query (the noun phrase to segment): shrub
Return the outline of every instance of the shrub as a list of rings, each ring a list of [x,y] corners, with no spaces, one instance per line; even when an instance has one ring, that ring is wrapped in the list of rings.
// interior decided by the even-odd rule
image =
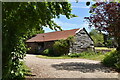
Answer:
[[[79,57],[80,55],[81,54],[73,53],[67,56],[74,57]]]
[[[53,46],[54,54],[54,55],[59,56],[68,54],[69,48],[69,42],[66,40],[62,40],[64,39],[57,41],[56,41]]]
[[[43,52],[43,55],[51,56],[55,56],[53,49],[54,48],[47,48],[49,49],[45,49]]]
[[[49,49],[45,49],[43,52],[44,55],[48,55],[49,53]]]
[[[70,41],[72,43],[74,40],[74,38],[75,37],[71,36],[66,39],[62,39],[55,42],[52,48],[47,49],[43,51],[43,54],[50,56],[56,56],[67,55],[68,54],[70,45],[69,46]]]
[[[112,52],[108,52],[105,56],[105,57],[102,62],[103,64],[109,67],[114,67],[118,69],[120,69],[120,52],[116,51],[110,51]]]
[[[48,56],[55,56],[55,54],[53,48],[49,48],[49,52]]]

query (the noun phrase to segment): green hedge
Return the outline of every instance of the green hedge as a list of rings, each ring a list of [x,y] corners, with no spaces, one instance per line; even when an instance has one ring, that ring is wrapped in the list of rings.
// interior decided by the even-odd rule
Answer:
[[[119,71],[120,69],[120,52],[118,51],[110,51],[112,52],[108,52],[105,56],[105,57],[102,62],[103,64],[109,67],[113,67],[118,69]]]

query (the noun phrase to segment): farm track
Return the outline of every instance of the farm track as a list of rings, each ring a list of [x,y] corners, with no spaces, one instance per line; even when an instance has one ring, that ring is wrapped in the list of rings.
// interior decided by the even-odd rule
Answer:
[[[26,76],[26,78],[30,78],[30,80],[36,78],[89,78],[87,79],[92,78],[97,78],[95,79],[102,78],[109,78],[110,80],[114,80],[113,78],[117,78],[115,80],[119,80],[117,79],[118,77],[118,73],[107,67],[104,67],[100,62],[100,61],[89,60],[85,59],[49,59],[37,58],[36,55],[27,54],[27,55],[24,60],[26,65],[31,69],[32,75],[28,76]],[[104,80],[109,80],[107,79],[106,79]]]

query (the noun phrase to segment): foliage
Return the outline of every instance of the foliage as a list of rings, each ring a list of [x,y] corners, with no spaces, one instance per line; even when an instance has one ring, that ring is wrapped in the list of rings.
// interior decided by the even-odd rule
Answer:
[[[47,48],[49,49],[45,49],[42,53],[42,55],[51,56],[59,56],[55,54],[57,53],[55,53],[53,48]]]
[[[52,59],[70,59],[72,58],[67,56],[69,55],[56,56],[52,56],[40,55],[35,56],[39,58]]]
[[[67,55],[69,51],[70,43],[71,41],[71,43],[74,42],[74,37],[72,36],[68,37],[67,39],[63,39],[56,41],[54,42],[56,43],[54,43],[52,48],[45,49],[43,52],[44,55],[51,56],[56,56]]]
[[[36,28],[38,29],[34,28],[32,30],[28,30],[26,35],[27,37],[27,39],[29,39],[33,37],[37,34],[44,33],[44,31],[42,27],[40,28]]]
[[[114,37],[116,42],[117,42],[118,46],[117,50],[120,50],[120,26],[119,28],[120,22],[120,17],[119,19],[120,15],[119,16],[120,12],[120,3],[116,2],[96,2],[90,9],[90,13],[91,13],[90,17],[85,17],[85,19],[89,22],[89,26],[93,27],[91,26],[93,26],[97,29],[101,31],[101,30],[106,32],[110,34],[109,35],[113,36]]]
[[[55,42],[53,46],[54,50],[54,53],[59,56],[62,55],[66,54],[64,55],[68,54],[69,48],[69,42],[66,40],[62,39],[60,40]]]
[[[75,37],[73,36],[69,36],[66,40],[72,43],[75,42]]]
[[[107,66],[112,66],[117,68],[120,69],[120,26],[119,28],[120,22],[120,3],[116,2],[96,2],[90,9],[90,13],[91,13],[90,17],[85,17],[85,19],[90,23],[88,24],[92,27],[93,26],[97,29],[101,31],[101,30],[107,32],[108,34],[109,35],[114,38],[116,43],[117,43],[117,51],[111,52],[107,54],[103,61],[103,65],[104,64]]]
[[[27,75],[32,75],[31,69],[25,64],[26,63],[22,61],[21,64],[22,62],[22,69],[24,70],[22,70],[24,74],[24,76],[23,78],[24,80]]]
[[[55,42],[53,46],[54,54],[59,56],[62,55],[67,55],[69,52],[70,43],[74,42],[74,37],[72,36],[70,36],[66,39],[62,39],[58,41]]]
[[[92,29],[94,30],[91,30],[90,34],[89,32],[90,35],[94,41],[94,46],[104,46],[103,41],[104,43],[104,38],[102,32],[101,34],[98,30]]]
[[[105,57],[102,62],[104,65],[111,67],[115,67],[119,69],[120,69],[120,52],[118,51],[110,51],[112,52],[108,52],[105,56]]]
[[[80,59],[82,58],[82,59],[99,60],[99,61],[103,60],[104,57],[104,55],[100,53],[97,54],[94,54],[94,55],[82,55],[82,56],[79,56],[80,54],[73,53],[69,55],[62,55],[62,56],[46,56],[46,55],[37,55],[37,57],[39,57],[39,58],[45,58],[45,59],[73,59],[73,58],[76,59],[76,58],[80,58]],[[86,52],[86,54],[88,53],[89,54],[89,52]],[[78,57],[79,56],[79,57]]]
[[[87,52],[89,51],[85,52],[77,53],[72,53],[69,55],[68,56],[72,58],[81,58],[85,59],[98,60],[100,61],[103,60],[104,56],[105,55],[100,52],[99,53],[91,52]]]
[[[62,29],[58,25],[54,23],[53,18],[59,18],[60,16],[60,14],[65,15],[68,19],[76,16],[74,15],[72,15],[71,12],[70,3],[66,2],[30,2],[12,2],[6,3],[8,2],[3,2],[2,5],[2,40],[2,60],[3,58],[2,63],[3,63],[2,66],[3,71],[2,74],[2,79],[5,80],[11,79],[13,80],[17,78],[18,79],[23,76],[23,73],[21,71],[21,66],[20,59],[23,59],[27,50],[25,43],[24,45],[25,40],[35,33],[34,30],[36,31],[40,30],[41,31],[44,26],[48,27],[51,29],[56,29],[54,30]],[[33,31],[33,33],[32,35],[30,32]]]
[[[92,52],[84,51],[86,52],[76,53],[72,53],[68,56],[73,57],[79,57],[92,56],[97,55],[101,55],[103,53],[98,52],[100,53],[96,53],[91,51]]]
[[[116,48],[112,48],[102,47],[95,47],[96,50],[116,50]]]
[[[49,55],[49,49],[45,49],[43,52],[43,54],[48,55]]]
[[[114,37],[112,37],[109,35],[104,34],[104,43],[106,47],[116,47],[117,46],[117,42],[116,44]]]
[[[74,57],[80,57],[80,54],[76,53],[72,53],[69,55],[67,56]]]

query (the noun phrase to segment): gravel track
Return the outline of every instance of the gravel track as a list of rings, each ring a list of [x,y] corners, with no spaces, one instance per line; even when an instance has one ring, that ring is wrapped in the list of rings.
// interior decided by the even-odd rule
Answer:
[[[85,59],[49,59],[37,58],[36,55],[27,54],[24,60],[26,65],[31,69],[32,75],[26,77],[29,78],[118,78],[118,73],[109,68],[103,66],[100,62],[100,61],[89,60]]]

